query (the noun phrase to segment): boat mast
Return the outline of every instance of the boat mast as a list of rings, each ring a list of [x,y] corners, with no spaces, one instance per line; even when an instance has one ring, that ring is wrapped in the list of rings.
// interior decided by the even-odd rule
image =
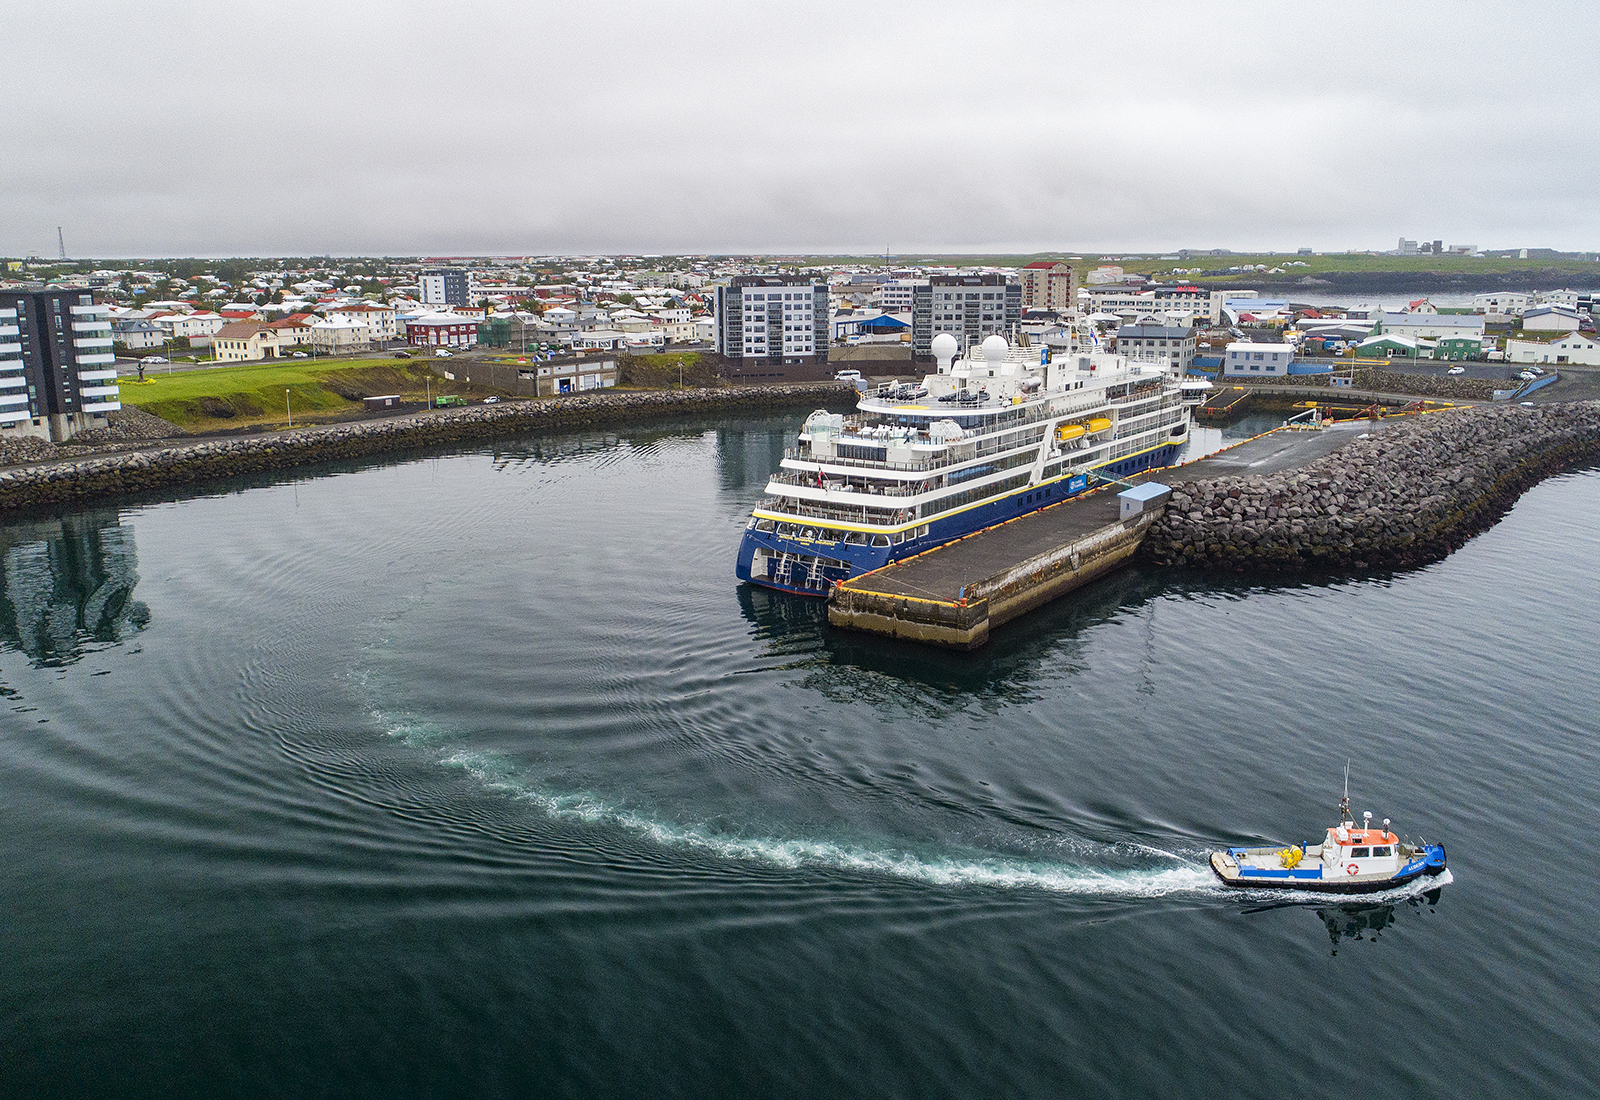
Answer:
[[[1347,758],[1344,781],[1344,794],[1340,804],[1340,824],[1349,823],[1353,824],[1349,802],[1348,786],[1349,772],[1349,762]]]

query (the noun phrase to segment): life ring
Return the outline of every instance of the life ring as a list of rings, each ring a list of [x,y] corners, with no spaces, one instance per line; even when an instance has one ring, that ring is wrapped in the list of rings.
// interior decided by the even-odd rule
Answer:
[[[1348,864],[1346,868],[1347,874],[1352,875],[1356,875],[1359,871],[1358,865],[1354,864]]]

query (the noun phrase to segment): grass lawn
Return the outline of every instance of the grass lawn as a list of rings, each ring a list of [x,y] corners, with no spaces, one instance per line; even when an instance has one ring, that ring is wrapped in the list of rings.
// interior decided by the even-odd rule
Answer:
[[[268,360],[261,362],[159,373],[159,368],[147,368],[145,382],[123,377],[120,400],[191,431],[208,431],[287,422],[286,402],[297,420],[316,421],[343,419],[362,408],[362,397],[394,394],[421,402],[430,390],[434,396],[452,393],[474,395],[493,391],[448,382],[414,361],[364,358],[335,366],[325,362]]]

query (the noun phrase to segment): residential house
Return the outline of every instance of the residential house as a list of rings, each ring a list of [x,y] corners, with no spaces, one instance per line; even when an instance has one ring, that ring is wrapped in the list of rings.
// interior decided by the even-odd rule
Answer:
[[[223,362],[253,361],[280,357],[283,339],[271,324],[261,322],[238,321],[227,324],[213,335],[211,347],[214,361]]]
[[[113,340],[122,344],[130,351],[137,351],[163,347],[167,338],[166,333],[161,327],[147,320],[113,320],[112,325]]]
[[[367,302],[335,306],[325,311],[328,317],[348,320],[366,324],[369,329],[369,339],[372,344],[382,346],[399,337],[397,310],[390,306]]]
[[[1287,376],[1289,364],[1294,360],[1296,350],[1292,345],[1280,343],[1232,342],[1227,346],[1223,359],[1223,376],[1261,377],[1266,376]]]
[[[149,320],[162,328],[173,339],[187,339],[192,347],[207,347],[213,335],[228,322],[218,314],[208,311],[189,314],[169,312],[152,315]]]

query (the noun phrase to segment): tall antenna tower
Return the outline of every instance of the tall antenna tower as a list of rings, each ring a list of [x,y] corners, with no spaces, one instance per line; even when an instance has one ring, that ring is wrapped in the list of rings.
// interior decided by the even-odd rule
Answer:
[[[67,260],[67,255],[64,244],[64,236],[62,232],[62,227],[58,226],[58,236],[59,260]]]

